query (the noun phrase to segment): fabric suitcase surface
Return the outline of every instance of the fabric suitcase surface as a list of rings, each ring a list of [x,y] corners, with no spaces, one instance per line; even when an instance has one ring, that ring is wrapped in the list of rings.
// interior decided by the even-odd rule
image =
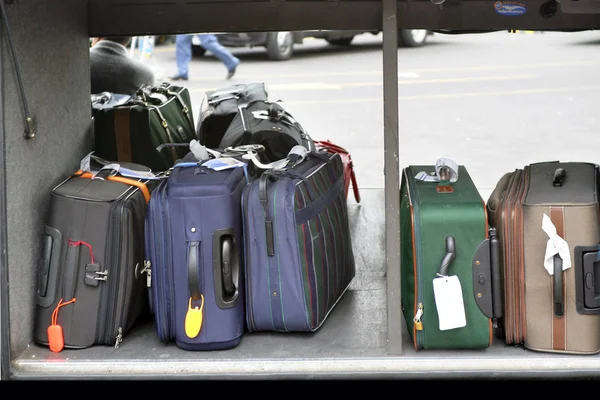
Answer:
[[[576,163],[545,162],[532,164],[505,175],[499,182],[488,203],[490,216],[503,232],[500,238],[502,246],[505,292],[505,316],[504,326],[506,343],[522,344],[528,349],[546,352],[581,354],[594,354],[600,352],[600,305],[598,301],[600,289],[594,278],[600,271],[596,271],[600,238],[600,229],[598,209],[598,167],[593,163]],[[548,229],[562,239],[555,242],[559,247],[563,239],[566,243],[563,251],[557,254],[547,253]]]
[[[316,331],[323,323],[347,289],[355,275],[355,266],[351,242],[346,201],[344,192],[343,167],[340,155],[324,152],[318,155],[309,153],[307,158],[296,166],[283,171],[267,171],[257,180],[246,186],[242,197],[246,278],[246,319],[249,331],[272,331],[287,332]]]
[[[91,174],[80,171],[53,189],[51,196],[49,218],[45,226],[42,255],[38,269],[38,286],[36,300],[35,339],[38,343],[48,345],[48,329],[51,324],[62,326],[65,348],[84,348],[97,344],[118,345],[140,314],[147,306],[147,296],[145,292],[145,280],[139,276],[144,257],[144,219],[146,211],[146,202],[150,197],[152,182],[114,177],[105,180],[91,179]],[[149,171],[144,166],[123,163],[124,167],[136,170]]]
[[[207,91],[202,101],[197,128],[197,138],[200,143],[210,148],[217,148],[220,144],[224,134],[235,116],[239,112],[239,107],[257,100],[268,101],[268,92],[265,83],[261,82],[251,82],[244,84],[236,84],[215,90]]]
[[[142,88],[126,103],[113,108],[94,109],[94,126],[95,154],[105,159],[123,162],[134,162],[148,167],[155,172],[167,171],[177,159],[184,157],[188,150],[184,147],[173,147],[167,146],[157,151],[160,145],[168,143],[188,143],[196,137],[191,106],[190,96],[187,88],[165,84],[158,86]]]
[[[174,339],[178,347],[188,350],[211,350],[235,347],[240,342],[244,326],[243,248],[241,210],[241,194],[246,182],[243,170],[238,168],[215,171],[205,167],[175,167],[168,178],[153,192],[146,220],[146,264],[151,272],[149,292],[151,308],[156,320],[158,336],[163,341]],[[191,161],[193,157],[189,154],[181,162]]]
[[[404,169],[401,184],[401,202],[400,206],[401,236],[402,311],[415,349],[454,349],[485,348],[491,345],[493,334],[492,319],[480,309],[476,296],[491,301],[492,295],[490,286],[474,289],[474,266],[490,265],[489,250],[480,260],[478,250],[489,234],[484,202],[464,166],[458,166],[458,180],[438,191],[438,183],[418,180],[414,177],[422,170],[428,174],[435,172],[434,165],[424,166],[410,166]],[[466,322],[464,326],[442,330],[434,293],[434,279],[440,279],[439,271],[447,258],[449,236],[453,239],[455,258],[447,266],[447,276],[457,276],[460,284]],[[491,279],[491,270],[483,273],[486,282]]]

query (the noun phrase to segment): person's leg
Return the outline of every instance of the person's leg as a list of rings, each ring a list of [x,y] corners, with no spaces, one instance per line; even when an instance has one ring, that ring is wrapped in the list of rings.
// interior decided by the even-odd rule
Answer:
[[[199,37],[201,41],[202,47],[214,54],[217,58],[221,60],[226,67],[228,71],[227,77],[229,78],[232,76],[240,62],[240,60],[231,54],[228,49],[227,49],[219,43],[217,37],[211,34],[200,34]]]
[[[177,73],[170,79],[188,79],[188,70],[189,64],[192,58],[192,52],[191,48],[192,42],[192,35],[182,34],[184,35],[176,35],[176,55]]]

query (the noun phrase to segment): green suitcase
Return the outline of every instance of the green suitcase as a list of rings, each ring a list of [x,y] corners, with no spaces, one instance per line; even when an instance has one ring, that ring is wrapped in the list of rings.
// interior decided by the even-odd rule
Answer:
[[[488,230],[485,203],[464,166],[456,166],[458,179],[452,182],[441,173],[442,181],[423,181],[416,176],[420,173],[431,178],[436,176],[436,165],[422,166],[408,166],[403,170],[401,186],[400,221],[402,310],[415,350],[428,349],[477,349],[490,347],[494,334],[494,325],[502,313],[500,292],[492,288],[499,288],[498,254],[499,249],[494,229]]]
[[[94,154],[104,159],[122,162],[132,162],[149,167],[154,173],[165,171],[172,167],[177,160],[184,157],[189,151],[189,143],[196,135],[189,91],[186,87],[176,86],[165,83],[149,87],[143,87],[125,103],[113,107],[93,106],[94,128]]]

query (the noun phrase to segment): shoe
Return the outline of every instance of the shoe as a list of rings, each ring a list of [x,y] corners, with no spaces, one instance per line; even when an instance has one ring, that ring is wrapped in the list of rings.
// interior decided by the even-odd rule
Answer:
[[[187,76],[183,76],[178,74],[171,76],[169,76],[169,79],[174,81],[181,80],[188,80],[188,78]]]
[[[235,74],[237,66],[228,71],[227,76],[226,74],[226,78],[227,80],[232,78]]]

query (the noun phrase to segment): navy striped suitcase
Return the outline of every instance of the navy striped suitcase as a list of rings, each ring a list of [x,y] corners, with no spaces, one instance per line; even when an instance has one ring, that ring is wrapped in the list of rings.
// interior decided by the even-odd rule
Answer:
[[[355,266],[349,227],[347,206],[344,185],[344,168],[339,154],[324,151],[319,153],[309,152],[306,159],[293,167],[282,170],[267,170],[257,179],[245,187],[242,197],[242,209],[244,232],[246,294],[246,320],[249,331],[312,332],[318,330],[348,288],[355,275]]]

